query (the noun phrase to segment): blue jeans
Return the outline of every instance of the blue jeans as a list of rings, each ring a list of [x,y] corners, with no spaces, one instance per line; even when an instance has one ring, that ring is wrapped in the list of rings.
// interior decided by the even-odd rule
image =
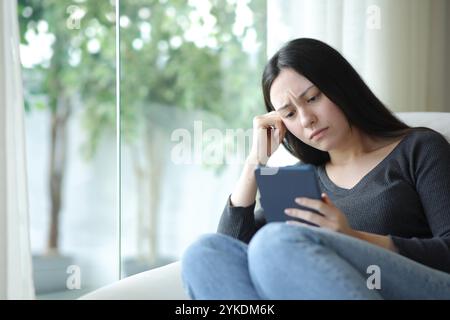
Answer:
[[[208,234],[201,237],[187,248],[182,258],[182,276],[184,288],[192,299],[223,299],[244,300],[267,299],[426,299],[450,299],[450,274],[430,268],[398,254],[358,239],[317,227],[290,225],[283,223],[270,223],[261,228],[253,237],[248,245],[234,238],[221,234]]]

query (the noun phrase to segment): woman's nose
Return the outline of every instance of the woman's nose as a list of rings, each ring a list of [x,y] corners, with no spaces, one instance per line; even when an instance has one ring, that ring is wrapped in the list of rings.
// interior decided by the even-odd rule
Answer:
[[[302,110],[300,111],[299,112],[301,125],[305,128],[311,128],[311,127],[315,122],[316,124],[316,117],[314,113],[307,110]]]

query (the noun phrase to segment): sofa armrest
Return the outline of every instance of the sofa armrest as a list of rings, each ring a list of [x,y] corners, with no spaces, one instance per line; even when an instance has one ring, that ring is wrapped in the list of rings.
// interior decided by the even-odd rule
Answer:
[[[106,286],[98,289],[79,298],[81,300],[169,300],[185,300],[189,299],[182,286],[180,262],[176,262],[154,269],[131,276]]]

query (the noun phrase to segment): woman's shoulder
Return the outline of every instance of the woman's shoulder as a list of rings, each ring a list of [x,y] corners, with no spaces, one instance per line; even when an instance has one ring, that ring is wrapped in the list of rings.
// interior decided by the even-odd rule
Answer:
[[[439,132],[431,128],[427,127],[412,127],[406,135],[404,139],[409,141],[409,144],[430,145],[445,146],[450,147],[450,144],[446,137]]]
[[[424,163],[433,162],[439,159],[443,160],[448,159],[450,160],[450,144],[446,137],[437,131],[427,127],[415,127],[410,129],[409,133],[403,139],[401,143],[401,153],[407,156],[411,160],[409,161]]]

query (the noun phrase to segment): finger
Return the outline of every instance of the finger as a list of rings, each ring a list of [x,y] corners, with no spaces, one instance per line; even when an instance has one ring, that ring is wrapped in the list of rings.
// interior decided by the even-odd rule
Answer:
[[[281,116],[275,111],[269,113],[265,116],[263,116],[262,120],[268,125],[269,125],[278,121],[281,121]]]
[[[282,120],[279,114],[275,112],[270,112],[270,113],[263,115],[261,115],[254,117],[253,121],[253,125],[255,128],[259,128],[266,129],[270,127],[280,127],[280,123],[282,123]]]
[[[282,141],[280,129],[273,129],[272,132],[272,144],[274,147],[278,147],[278,146],[281,142]]]
[[[322,193],[321,196],[323,201],[328,204],[332,206],[334,206],[334,205],[329,197],[326,193]]]
[[[302,219],[315,224],[321,226],[321,227],[326,226],[329,224],[327,218],[319,215],[310,211],[293,208],[287,208],[284,213],[290,216]]]
[[[282,130],[282,129],[284,125],[283,120],[282,122],[281,118],[277,117],[278,118],[274,118],[267,120],[266,118],[267,122],[264,126],[266,128],[268,128]]]
[[[312,198],[298,197],[300,198],[295,198],[295,202],[301,206],[316,210],[326,216],[330,216],[333,212],[332,207],[328,204],[321,200],[311,199]]]
[[[281,129],[279,131],[279,140],[278,140],[280,144],[282,142],[286,134],[286,128],[283,123],[281,126]]]

